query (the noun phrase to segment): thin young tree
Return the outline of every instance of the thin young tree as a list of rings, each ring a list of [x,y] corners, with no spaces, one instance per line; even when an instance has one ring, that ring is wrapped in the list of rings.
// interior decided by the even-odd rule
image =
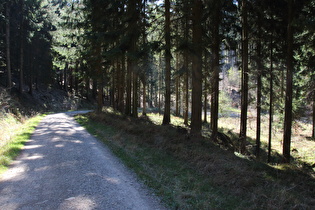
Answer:
[[[247,15],[248,17],[247,10],[247,0],[242,0],[241,8],[242,12],[241,19],[242,17],[242,73],[241,94],[241,112],[240,133],[240,151],[241,153],[245,153],[246,147],[245,149],[246,144],[247,132],[247,122],[248,100],[248,82],[249,78],[248,59],[248,24]]]
[[[24,79],[24,0],[21,0],[19,1],[21,9],[20,12],[21,12],[20,17],[20,57],[19,74],[19,89],[20,93],[23,93]]]
[[[11,64],[11,47],[10,42],[11,38],[10,33],[10,11],[11,7],[10,0],[7,0],[6,3],[6,36],[5,34],[6,40],[6,61],[7,79],[7,88],[11,89],[12,87],[12,81]]]

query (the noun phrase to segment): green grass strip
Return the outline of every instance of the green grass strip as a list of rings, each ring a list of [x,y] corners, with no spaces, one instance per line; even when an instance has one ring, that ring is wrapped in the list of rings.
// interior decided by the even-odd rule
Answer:
[[[139,144],[132,139],[136,136],[131,136],[114,127],[98,122],[92,120],[86,116],[78,116],[75,119],[93,135],[106,144],[117,157],[121,159],[124,164],[135,172],[142,181],[148,186],[153,189],[156,194],[161,197],[163,202],[171,209],[205,209],[209,208],[228,209],[235,209],[235,206],[245,206],[246,202],[242,202],[239,198],[236,198],[227,192],[223,192],[219,187],[213,186],[207,177],[201,176],[192,169],[184,162],[179,160],[167,152],[144,144]]]
[[[24,122],[15,132],[13,136],[10,141],[9,141],[4,145],[0,147],[0,174],[1,174],[7,170],[10,164],[19,154],[24,145],[30,138],[36,127],[45,115],[39,115],[37,116],[29,119]]]

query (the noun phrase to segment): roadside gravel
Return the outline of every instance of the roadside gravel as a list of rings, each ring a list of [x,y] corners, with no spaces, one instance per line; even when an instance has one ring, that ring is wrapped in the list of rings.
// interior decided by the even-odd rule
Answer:
[[[9,170],[0,177],[0,209],[8,210],[19,209],[82,209],[86,210],[93,209],[166,209],[160,203],[159,199],[153,195],[151,191],[138,181],[135,175],[126,168],[103,144],[99,142],[71,117],[79,112],[64,113],[54,114],[46,116],[36,129],[30,140],[25,146],[20,156],[13,163]]]

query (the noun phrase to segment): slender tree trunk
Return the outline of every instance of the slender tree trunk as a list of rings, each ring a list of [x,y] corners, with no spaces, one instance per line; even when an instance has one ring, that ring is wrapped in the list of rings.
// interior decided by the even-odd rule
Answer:
[[[132,70],[131,63],[132,63],[130,58],[128,58],[127,61],[127,70],[126,87],[126,101],[125,114],[127,115],[131,115],[131,74]]]
[[[248,32],[247,11],[247,0],[243,0],[242,3],[242,77],[241,98],[241,113],[240,134],[240,151],[242,154],[245,153],[246,148],[247,128],[247,122],[248,100],[248,81],[249,75],[248,77],[249,72],[248,67]]]
[[[162,57],[161,53],[159,57],[160,71],[158,73],[158,79],[159,77],[158,84],[158,106],[159,114],[161,114],[161,93],[162,85],[163,75],[162,77],[163,72],[161,67],[162,65]]]
[[[186,72],[184,78],[184,87],[185,97],[184,114],[184,124],[187,125],[188,125],[189,111],[189,67],[188,58],[188,54],[187,50],[185,50],[184,55],[184,67],[186,70]]]
[[[68,91],[68,72],[69,70],[68,63],[67,63],[63,72],[64,72],[64,89],[67,93]]]
[[[86,90],[86,96],[87,100],[90,100],[90,78],[88,77],[85,78],[86,82],[86,88],[85,86]]]
[[[98,83],[98,87],[97,90],[98,88],[97,99],[98,108],[97,110],[98,112],[102,112],[103,104],[103,91],[104,93],[103,88],[103,78],[104,77],[100,76],[97,83]]]
[[[184,100],[185,98],[183,114],[184,120],[184,124],[187,125],[188,125],[189,119],[189,81],[190,77],[189,62],[188,49],[184,49],[183,56],[185,73],[184,78]],[[184,25],[183,23],[184,29],[184,39],[187,44],[189,41],[189,30],[190,28],[189,23],[189,18],[190,20],[189,14],[191,13],[190,8],[187,3],[186,5],[185,3],[184,8],[185,12],[184,16]]]
[[[132,103],[133,101],[132,110],[132,116],[136,118],[138,117],[138,75],[135,69],[133,69],[133,92]]]
[[[221,3],[217,0],[215,3],[214,7],[215,13],[214,17],[213,34],[214,38],[213,47],[213,60],[212,65],[213,75],[212,80],[213,78],[211,102],[212,100],[211,107],[211,125],[212,133],[211,137],[214,141],[215,140],[217,139],[218,129],[218,122],[219,100],[219,82],[220,60],[220,36],[219,32],[220,18],[220,10],[221,12],[220,5]]]
[[[165,44],[166,42],[165,51],[165,104],[164,108],[163,125],[166,125],[170,123],[170,108],[171,86],[170,81],[171,83],[171,46],[170,27],[170,0],[165,0]]]
[[[122,114],[124,111],[124,99],[125,75],[125,58],[124,53],[121,58],[121,65],[119,61],[117,61],[118,65],[118,70],[119,74],[118,79],[118,105],[118,109]]]
[[[290,161],[290,154],[291,138],[292,116],[292,105],[293,83],[293,24],[293,0],[289,0],[288,3],[288,17],[287,38],[287,66],[286,79],[287,77],[286,86],[285,108],[284,126],[283,147],[283,162],[285,163],[289,163]]]
[[[262,34],[261,27],[261,16],[259,13],[258,22],[258,30],[259,30],[258,34],[257,53],[257,97],[257,111],[256,132],[256,157],[259,158],[260,156],[261,139],[260,141],[261,134],[261,107],[262,87],[262,80],[261,75],[262,71],[261,52],[261,32]]]
[[[24,0],[20,0],[21,12],[20,29],[20,63],[19,80],[19,92],[22,93],[23,93],[24,89],[23,90],[24,84]]]
[[[110,91],[110,104],[113,108],[115,111],[117,108],[115,100],[116,101],[115,93],[116,95],[116,80],[117,82],[116,78],[118,73],[117,70],[117,66],[112,69],[112,79]],[[112,64],[113,65],[115,65],[113,61]]]
[[[193,38],[194,50],[192,58],[193,58],[192,69],[192,107],[191,130],[191,134],[196,135],[201,135],[202,121],[201,117],[202,107],[202,46],[202,28],[201,24],[202,14],[202,0],[194,0],[193,11],[192,10],[193,18]]]
[[[204,121],[202,122],[207,123],[207,107],[208,97],[208,93],[206,89],[204,92],[204,105],[203,103],[204,107],[203,106],[204,110]],[[205,88],[207,86],[205,83]]]
[[[312,135],[313,140],[315,137],[315,95],[314,93],[313,100],[313,122]]]
[[[7,86],[10,90],[12,87],[12,83],[11,66],[11,53],[10,38],[10,0],[7,0],[6,5],[6,40],[6,59],[7,77]]]
[[[270,51],[270,68],[269,75],[270,73],[269,87],[270,91],[269,100],[269,124],[268,141],[268,162],[272,161],[271,160],[271,154],[272,136],[272,132],[273,114],[273,45],[272,36],[271,34]]]
[[[180,99],[180,91],[179,93],[180,87],[180,77],[178,74],[175,79],[175,91],[176,95],[175,114],[176,116],[180,116],[180,105],[179,107]],[[179,53],[176,53],[176,68],[178,71],[180,67],[179,66]]]
[[[143,86],[143,99],[142,104],[143,108],[142,115],[145,116],[146,116],[146,107],[147,109],[146,102],[147,104],[146,99],[147,96],[146,91],[146,84],[147,86],[146,78],[144,77],[142,82]]]
[[[79,70],[79,66],[78,62],[76,62],[74,72],[75,70],[74,81],[74,89],[75,95],[80,95],[79,92],[79,81],[78,76]]]
[[[92,79],[92,96],[93,100],[97,100],[97,84],[98,84],[96,79]]]
[[[29,81],[28,79],[29,85],[29,94],[32,95],[33,95],[33,71],[34,63],[33,52],[30,48],[29,55],[29,62],[30,66],[29,69],[30,67],[29,72]]]

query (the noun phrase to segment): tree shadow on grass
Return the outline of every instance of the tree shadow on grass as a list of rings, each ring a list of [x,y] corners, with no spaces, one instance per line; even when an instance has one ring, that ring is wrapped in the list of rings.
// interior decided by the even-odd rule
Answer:
[[[290,165],[283,165],[277,168],[271,166],[262,161],[267,155],[266,144],[262,145],[260,162],[255,157],[254,139],[249,139],[247,144],[248,154],[244,156],[234,152],[236,149],[231,149],[225,145],[219,142],[213,142],[210,138],[191,136],[188,129],[180,126],[163,126],[155,124],[145,117],[137,119],[113,113],[105,113],[99,114],[89,113],[88,120],[84,122],[95,127],[99,125],[99,134],[103,133],[101,125],[110,126],[118,131],[119,135],[114,136],[111,141],[125,148],[127,153],[133,153],[139,147],[150,149],[150,153],[164,153],[181,162],[180,168],[184,167],[188,167],[209,184],[209,188],[214,187],[225,195],[233,196],[241,200],[245,197],[254,205],[258,208],[269,208],[273,207],[286,208],[290,208],[297,205],[296,202],[305,203],[305,205],[310,206],[312,201],[308,202],[309,198],[313,196],[315,187],[312,175]],[[235,146],[238,135],[232,132],[228,133],[220,132],[222,135],[231,138],[231,142]],[[282,159],[281,155],[272,152],[272,164],[276,165],[280,163]],[[196,197],[196,203],[199,199],[190,192],[189,194],[181,194],[183,201],[187,200],[191,196]],[[145,171],[140,172],[150,171],[155,164],[144,165]],[[164,168],[156,171],[154,176],[161,176],[157,174],[164,174]],[[195,186],[204,186],[204,183],[199,182]],[[199,181],[191,178],[191,182]],[[138,158],[137,163],[142,162]],[[152,159],[146,156],[145,159]],[[211,193],[206,190],[206,194]],[[175,183],[180,180],[176,179]]]

